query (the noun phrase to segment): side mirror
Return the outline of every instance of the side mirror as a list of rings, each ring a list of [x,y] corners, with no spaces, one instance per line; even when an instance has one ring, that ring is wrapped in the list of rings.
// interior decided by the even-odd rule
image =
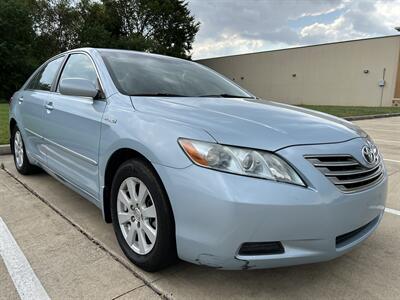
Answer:
[[[59,85],[59,90],[61,94],[74,96],[78,96],[94,98],[98,95],[98,90],[94,84],[90,81],[86,79],[80,78],[66,78],[61,81]]]

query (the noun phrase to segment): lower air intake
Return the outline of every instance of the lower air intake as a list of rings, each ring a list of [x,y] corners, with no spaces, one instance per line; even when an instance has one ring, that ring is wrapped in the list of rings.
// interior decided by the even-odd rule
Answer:
[[[251,242],[242,244],[238,254],[241,255],[245,256],[260,255],[267,255],[280,254],[284,253],[284,248],[280,241],[276,241],[278,242]]]
[[[367,224],[352,231],[336,237],[336,247],[339,248],[345,246],[350,243],[366,234],[378,223],[379,219],[379,217],[377,217]]]

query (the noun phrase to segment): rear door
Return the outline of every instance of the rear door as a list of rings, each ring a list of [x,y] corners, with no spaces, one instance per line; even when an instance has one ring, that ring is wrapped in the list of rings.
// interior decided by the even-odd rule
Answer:
[[[45,104],[46,110],[44,118],[47,129],[45,134],[47,149],[47,166],[58,175],[60,175],[71,184],[93,198],[98,199],[99,190],[98,169],[98,154],[102,116],[106,106],[106,101],[100,97],[96,100],[86,97],[63,95],[59,93],[58,86],[56,91],[52,96]],[[99,88],[101,96],[101,86],[94,63],[88,54],[84,53],[72,53],[67,59],[58,81],[59,82],[66,78],[83,78],[91,81]]]
[[[44,110],[45,103],[51,96],[51,89],[55,81],[57,73],[65,56],[60,56],[48,62],[39,69],[27,85],[21,94],[20,92],[17,99],[16,99],[20,116],[18,120],[18,125],[23,135],[26,151],[28,152],[28,156],[37,160],[44,164],[46,159],[45,150],[43,146],[43,137],[46,131],[46,127],[43,122]]]

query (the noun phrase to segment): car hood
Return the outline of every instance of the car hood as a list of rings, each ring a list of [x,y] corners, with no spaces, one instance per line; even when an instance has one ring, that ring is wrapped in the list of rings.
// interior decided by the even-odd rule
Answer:
[[[158,115],[161,117],[183,122],[192,126],[199,127],[205,130],[219,143],[274,151],[288,146],[299,145],[343,142],[366,134],[358,126],[339,118],[326,114],[294,106],[268,101],[256,99],[230,98],[172,97],[131,97],[134,108],[139,111]]]

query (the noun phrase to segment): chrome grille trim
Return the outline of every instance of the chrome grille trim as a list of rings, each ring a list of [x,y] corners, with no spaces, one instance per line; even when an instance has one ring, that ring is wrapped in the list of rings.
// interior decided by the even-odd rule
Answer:
[[[349,175],[358,175],[368,173],[375,169],[380,167],[380,165],[377,165],[375,168],[362,170],[347,171],[335,172],[325,172],[325,175],[328,176],[332,176]]]
[[[362,164],[351,155],[305,155],[304,157],[333,183],[337,188],[346,193],[349,193],[361,191],[371,187],[379,183],[383,179],[384,171],[381,157],[376,164],[370,167],[365,166]]]
[[[382,173],[381,167],[379,165],[379,167],[376,171],[371,174],[364,177],[360,177],[355,179],[345,180],[341,180],[337,178],[341,176],[333,176],[331,180],[335,185],[343,185],[350,184],[359,183],[367,181],[376,177]]]
[[[348,162],[338,162],[320,163],[315,163],[314,166],[317,167],[324,167],[341,166],[356,166],[360,163],[350,161]]]

